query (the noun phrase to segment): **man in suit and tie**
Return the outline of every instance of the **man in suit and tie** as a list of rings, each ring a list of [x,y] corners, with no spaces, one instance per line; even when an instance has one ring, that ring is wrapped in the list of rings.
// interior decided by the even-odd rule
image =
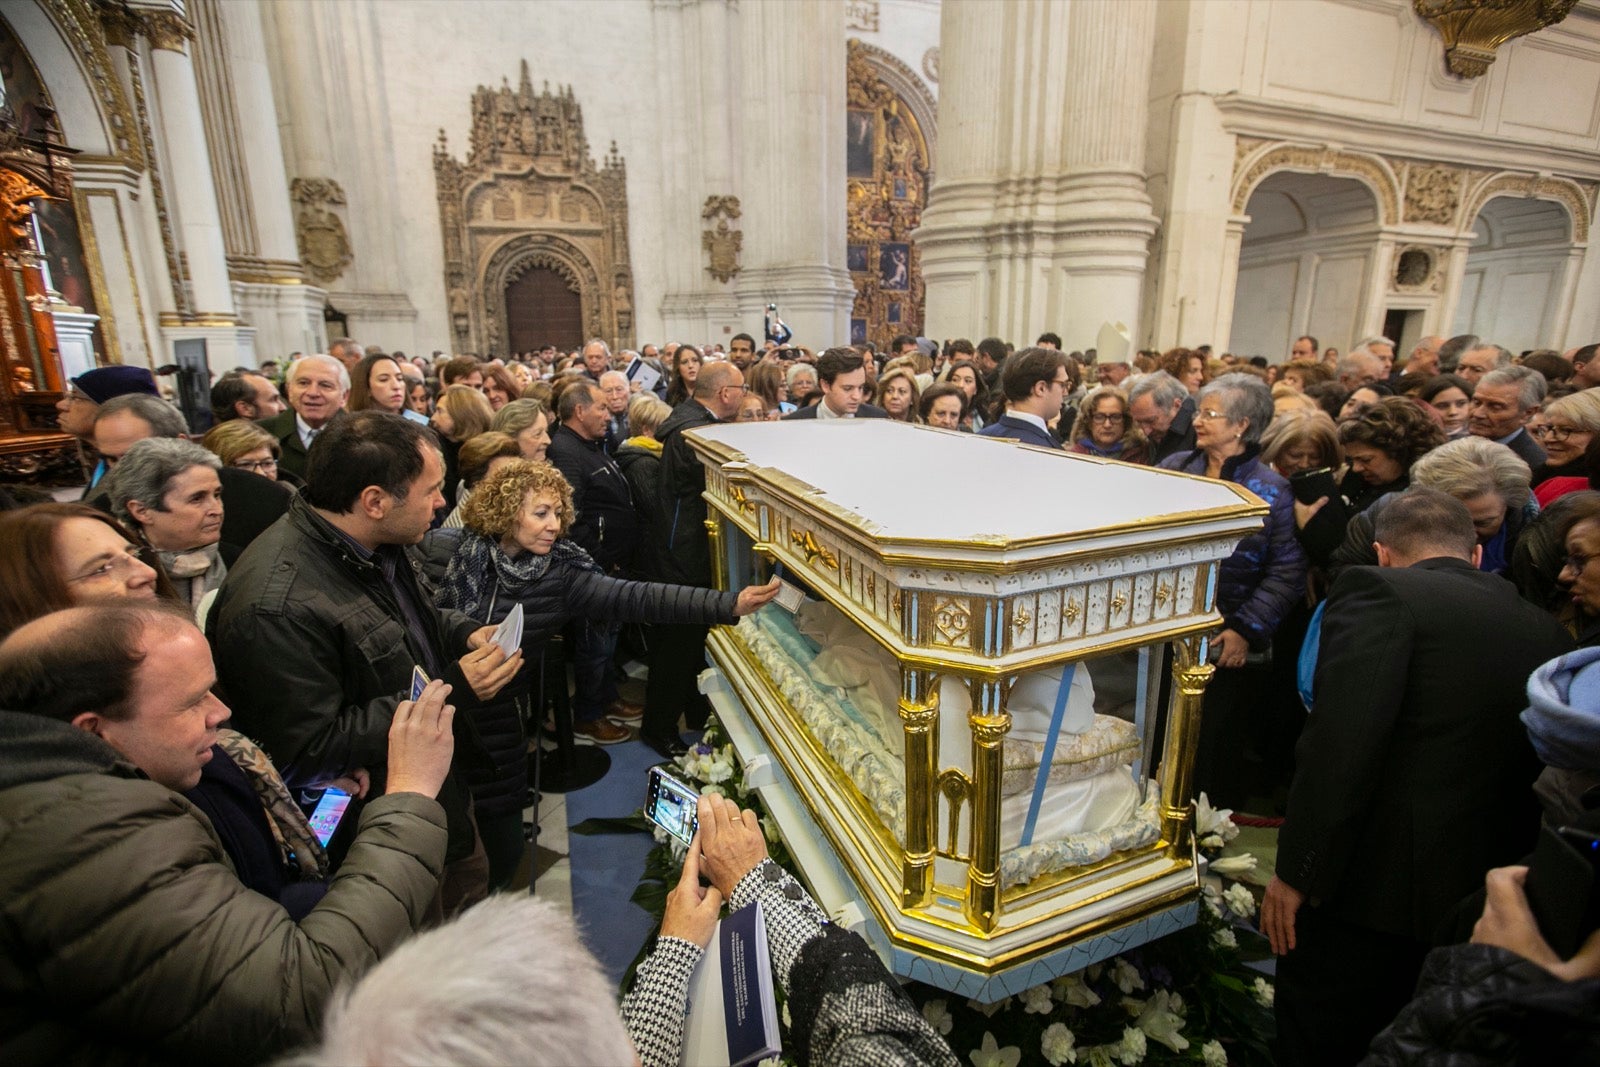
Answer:
[[[1571,640],[1553,618],[1524,601],[1504,578],[1477,570],[1481,549],[1466,505],[1440,491],[1416,487],[1399,496],[1377,517],[1374,536],[1380,566],[1353,566],[1340,573],[1327,600],[1314,685],[1315,704],[1301,739],[1274,876],[1262,904],[1262,928],[1277,955],[1278,1064],[1351,1065],[1411,997],[1426,954],[1457,903],[1482,885],[1487,870],[1515,862],[1533,846],[1540,819],[1531,786],[1540,768],[1519,717],[1530,672],[1571,647]]]
[[[1006,402],[1006,412],[998,420],[978,431],[981,436],[1011,439],[1044,448],[1060,450],[1047,421],[1059,415],[1067,392],[1071,387],[1071,376],[1066,364],[1067,356],[1058,350],[1044,347],[1031,347],[1015,352],[1006,359],[1000,371],[1000,386]]]
[[[339,360],[327,355],[310,355],[297,360],[291,365],[286,380],[289,409],[269,419],[260,420],[259,424],[279,440],[281,448],[279,468],[301,478],[305,476],[308,449],[312,441],[331,420],[341,415],[350,390],[349,373]]]
[[[863,357],[852,348],[842,346],[827,349],[817,361],[817,374],[824,397],[817,404],[799,409],[785,416],[785,420],[860,418],[887,418],[887,413],[883,409],[863,402],[866,377]]]
[[[1548,388],[1543,376],[1527,367],[1510,366],[1485,373],[1476,385],[1469,414],[1469,433],[1505,444],[1535,471],[1548,459],[1544,449],[1527,431],[1526,424],[1544,400]]]

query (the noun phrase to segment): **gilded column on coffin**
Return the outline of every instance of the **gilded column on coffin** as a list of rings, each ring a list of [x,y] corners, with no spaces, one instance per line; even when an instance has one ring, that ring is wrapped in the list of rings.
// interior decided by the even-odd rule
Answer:
[[[907,803],[903,863],[902,908],[926,907],[932,900],[935,820],[935,761],[938,748],[938,701],[932,672],[902,666],[902,690],[898,706],[903,726]]]
[[[1193,636],[1172,642],[1174,656],[1172,670],[1174,693],[1167,722],[1161,771],[1163,836],[1168,843],[1169,855],[1181,859],[1191,853],[1193,768],[1200,734],[1202,702],[1205,690],[1216,669],[1207,659],[1207,639],[1203,636]]]

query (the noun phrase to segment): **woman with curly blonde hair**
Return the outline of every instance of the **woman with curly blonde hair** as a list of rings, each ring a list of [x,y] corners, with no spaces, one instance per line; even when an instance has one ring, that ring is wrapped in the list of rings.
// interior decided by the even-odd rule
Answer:
[[[1068,450],[1075,453],[1093,455],[1139,464],[1147,463],[1147,439],[1129,416],[1127,395],[1114,386],[1101,386],[1088,393],[1078,408],[1078,415],[1072,430]]]
[[[518,603],[524,609],[523,642],[525,664],[540,663],[544,642],[572,619],[663,624],[728,624],[762,606],[777,594],[779,581],[733,593],[689,586],[620,580],[607,576],[583,549],[566,537],[575,515],[571,487],[552,465],[515,459],[498,467],[481,482],[462,508],[464,530],[438,593],[439,606],[459,610],[485,623],[500,623]],[[527,790],[527,741],[519,708],[535,691],[536,673],[528,667],[473,718],[481,735],[490,740],[495,773],[473,783],[479,827],[491,865],[491,885],[504,886],[516,870],[526,846],[521,833],[521,798]],[[574,723],[574,733],[593,736],[612,724],[599,720]]]

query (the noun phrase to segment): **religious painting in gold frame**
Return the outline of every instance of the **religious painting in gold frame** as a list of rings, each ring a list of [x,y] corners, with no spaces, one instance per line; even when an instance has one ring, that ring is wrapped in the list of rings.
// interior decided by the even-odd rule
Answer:
[[[850,40],[847,61],[846,171],[847,175],[847,265],[856,291],[851,316],[851,343],[871,342],[884,349],[895,335],[923,333],[924,291],[918,252],[909,235],[918,227],[926,199],[932,163],[927,138],[910,104],[882,79],[863,44]]]

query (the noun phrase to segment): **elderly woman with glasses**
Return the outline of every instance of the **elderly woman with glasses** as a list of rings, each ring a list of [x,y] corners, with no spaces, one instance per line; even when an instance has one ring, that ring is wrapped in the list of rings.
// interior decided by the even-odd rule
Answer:
[[[1533,472],[1533,484],[1537,486],[1554,477],[1587,477],[1589,468],[1584,453],[1600,432],[1600,387],[1574,393],[1549,402],[1544,407],[1543,420],[1536,429],[1530,426],[1530,430],[1546,453],[1546,461]]]
[[[1147,442],[1142,432],[1129,417],[1127,396],[1115,386],[1103,386],[1090,391],[1079,406],[1068,450],[1075,453],[1092,455],[1138,464],[1147,463]]]
[[[1218,569],[1215,605],[1224,618],[1221,631],[1212,640],[1211,653],[1219,669],[1206,694],[1196,772],[1196,790],[1206,790],[1214,803],[1226,806],[1247,801],[1251,785],[1241,756],[1251,741],[1250,711],[1261,704],[1269,680],[1265,671],[1244,669],[1251,653],[1265,654],[1285,617],[1305,593],[1306,559],[1295,536],[1293,502],[1288,482],[1261,459],[1261,437],[1274,414],[1270,389],[1259,379],[1241,372],[1223,375],[1199,389],[1194,423],[1197,448],[1171,455],[1159,463],[1162,468],[1233,482],[1260,496],[1270,509],[1263,529],[1244,538]]]
[[[281,447],[276,437],[254,422],[244,419],[232,419],[214,426],[200,441],[203,446],[218,456],[223,466],[251,472],[272,480],[278,480],[280,476],[278,465]],[[286,479],[299,486],[300,480],[283,471]]]

